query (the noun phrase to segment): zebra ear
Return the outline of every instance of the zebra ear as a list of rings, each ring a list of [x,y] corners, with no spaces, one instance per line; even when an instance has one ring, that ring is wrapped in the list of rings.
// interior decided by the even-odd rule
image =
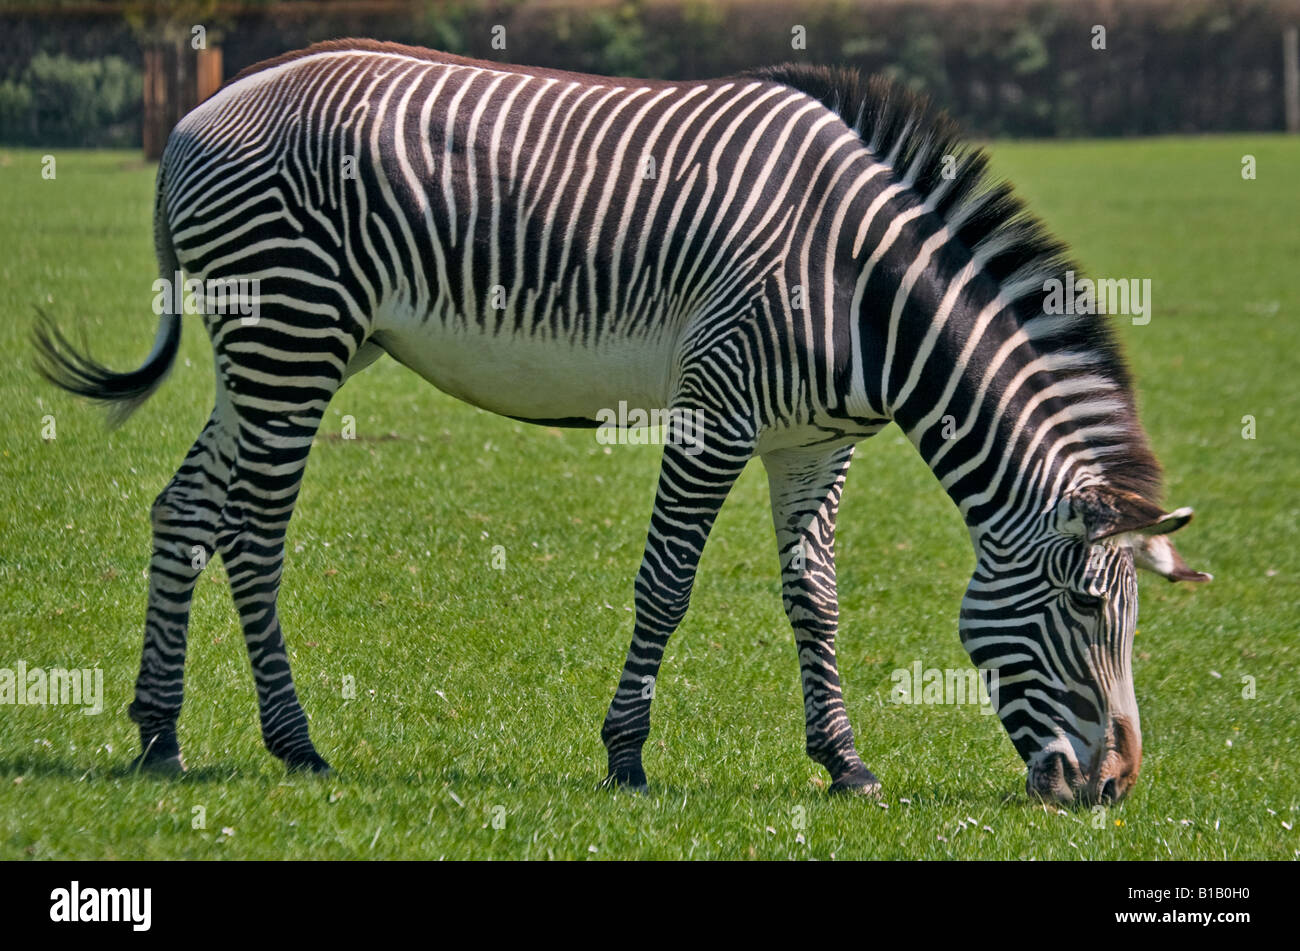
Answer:
[[[1212,580],[1212,574],[1192,570],[1184,561],[1170,540],[1163,534],[1149,534],[1136,533],[1130,545],[1136,566],[1155,572],[1170,581],[1208,582]],[[1188,513],[1183,523],[1190,519],[1190,509],[1178,510]]]
[[[1119,535],[1138,533],[1149,535],[1167,534],[1182,527],[1192,516],[1192,509],[1182,509],[1166,514],[1161,507],[1135,494],[1102,487],[1093,487],[1081,491],[1072,498],[1075,508],[1081,513],[1088,542],[1093,543]]]
[[[1171,581],[1206,582],[1212,580],[1212,575],[1191,569],[1184,561],[1172,543],[1166,536],[1180,529],[1193,519],[1193,510],[1188,506],[1167,513],[1153,503],[1136,495],[1103,490],[1086,490],[1075,500],[1081,507],[1089,544],[1109,539],[1132,550],[1136,566],[1155,572]]]

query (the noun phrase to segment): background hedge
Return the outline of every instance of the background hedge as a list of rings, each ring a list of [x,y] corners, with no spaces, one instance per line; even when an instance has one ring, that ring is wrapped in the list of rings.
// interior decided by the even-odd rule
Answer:
[[[11,0],[0,7],[0,141],[12,144],[138,144],[141,42],[201,22],[211,44],[221,43],[227,77],[253,62],[318,40],[353,35],[404,42],[490,59],[618,75],[684,79],[723,75],[746,67],[789,60],[837,63],[887,73],[933,95],[976,134],[988,136],[1109,136],[1283,129],[1282,31],[1300,22],[1300,0],[1074,0],[834,0],[742,3],[719,0],[567,0],[468,2],[457,0],[376,0],[368,3],[294,2],[34,2]],[[494,27],[505,27],[505,50],[493,48]],[[1093,48],[1096,26],[1105,27],[1105,49]],[[805,49],[792,46],[796,26],[805,30]]]

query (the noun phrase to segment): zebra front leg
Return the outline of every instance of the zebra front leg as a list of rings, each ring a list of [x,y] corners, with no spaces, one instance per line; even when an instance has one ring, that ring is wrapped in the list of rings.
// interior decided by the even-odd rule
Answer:
[[[699,559],[718,511],[753,451],[753,436],[749,427],[714,424],[696,426],[697,439],[689,443],[670,441],[664,450],[659,481],[643,559],[635,581],[635,614],[633,638],[615,695],[604,720],[601,736],[608,753],[608,774],[604,784],[642,791],[648,787],[640,753],[649,733],[651,701],[667,641],[686,613]]]
[[[131,767],[170,774],[184,771],[176,729],[183,696],[183,676],[191,600],[195,582],[214,551],[219,515],[223,504],[233,451],[233,439],[219,427],[214,414],[191,448],[180,468],[152,505],[153,549],[149,577],[149,597],[141,665],[128,715],[140,728],[142,751]]]
[[[286,532],[296,501],[308,454],[319,424],[320,412],[297,414],[288,412],[267,418],[241,419],[236,462],[222,514],[217,543],[228,573],[233,599],[239,614],[257,690],[261,729],[265,747],[292,771],[326,773],[331,767],[316,751],[308,734],[308,721],[296,693],[277,610]]]
[[[843,702],[834,647],[838,621],[838,609],[834,555],[834,530],[839,501],[854,447],[850,446],[833,449],[783,450],[762,456],[768,474],[773,518],[781,564],[783,605],[794,631],[799,658],[806,719],[806,748],[809,756],[828,770],[832,779],[831,791],[874,794],[881,788],[877,779],[860,760]]]

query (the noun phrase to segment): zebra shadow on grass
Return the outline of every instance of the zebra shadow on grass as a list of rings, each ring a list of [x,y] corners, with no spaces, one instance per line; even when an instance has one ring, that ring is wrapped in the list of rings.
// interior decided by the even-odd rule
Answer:
[[[465,769],[442,764],[427,770],[382,773],[363,765],[342,768],[323,776],[286,772],[274,765],[246,761],[189,765],[183,774],[168,776],[140,770],[129,761],[88,763],[73,756],[23,754],[0,757],[0,785],[40,780],[99,781],[197,785],[261,780],[273,783],[320,783],[365,789],[419,789],[431,794],[448,793],[466,801],[502,791],[544,790],[577,796],[604,797],[633,803],[720,796],[730,800],[781,801],[799,805],[828,799],[865,808],[879,802],[890,808],[927,807],[956,808],[1041,808],[1042,804],[1027,798],[1023,792],[978,780],[952,785],[924,781],[887,787],[880,798],[832,796],[816,783],[791,781],[754,783],[700,779],[692,781],[651,781],[648,791],[637,793],[604,788],[595,770],[547,773]]]
[[[183,774],[168,776],[142,771],[131,765],[131,761],[88,763],[69,756],[22,756],[0,757],[0,781],[15,784],[30,780],[45,779],[58,779],[89,782],[107,780],[137,780],[141,782],[202,784],[254,778],[262,773],[245,765],[205,765],[188,768]]]

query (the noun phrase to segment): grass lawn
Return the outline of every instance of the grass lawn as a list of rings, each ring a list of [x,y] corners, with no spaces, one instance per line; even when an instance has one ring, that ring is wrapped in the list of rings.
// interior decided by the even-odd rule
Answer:
[[[1108,812],[1060,812],[1026,800],[1023,767],[998,719],[969,706],[904,706],[888,702],[894,668],[966,666],[955,619],[973,560],[961,518],[896,428],[860,446],[840,513],[841,671],[862,757],[886,785],[880,803],[828,798],[822,770],[805,757],[797,661],[781,606],[765,479],[755,460],[731,495],[705,553],[689,617],[668,647],[644,759],[653,792],[644,798],[596,791],[606,763],[598,732],[630,639],[632,590],[657,474],[656,447],[599,447],[592,433],[525,426],[452,401],[387,358],[348,384],[331,405],[290,531],[281,613],[316,746],[338,771],[330,780],[291,778],[261,746],[251,672],[221,566],[210,565],[196,591],[180,737],[191,772],[179,782],[132,777],[124,770],[139,740],[126,715],[141,648],[150,539],[148,510],[210,413],[213,373],[207,336],[189,323],[171,380],[122,430],[106,434],[100,414],[35,377],[28,335],[38,305],[116,368],[136,367],[153,342],[152,170],[133,153],[57,152],[57,179],[42,179],[40,151],[0,151],[0,667],[102,668],[106,707],[97,717],[68,706],[0,706],[0,858],[747,858],[1292,858],[1300,854],[1300,754],[1296,747],[1300,555],[1295,544],[1300,478],[1300,139],[1260,136],[1037,144],[993,143],[995,169],[1013,180],[1093,275],[1152,279],[1152,322],[1120,327],[1139,381],[1143,418],[1167,471],[1168,502],[1199,512],[1178,543],[1190,564],[1217,577],[1199,588],[1144,577],[1134,663],[1145,750],[1142,778],[1130,800]],[[1258,179],[1240,177],[1245,153],[1257,157]],[[339,439],[345,414],[355,418],[356,440]],[[496,545],[505,546],[505,570],[490,566]],[[1243,416],[1253,416],[1256,439],[1243,439]]]

